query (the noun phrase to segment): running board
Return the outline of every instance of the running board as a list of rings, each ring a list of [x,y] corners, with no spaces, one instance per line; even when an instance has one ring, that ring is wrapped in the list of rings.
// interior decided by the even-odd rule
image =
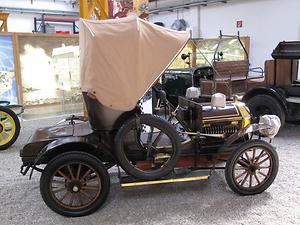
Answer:
[[[286,98],[286,101],[290,103],[298,103],[299,105],[300,101],[300,97],[288,97],[290,98]]]
[[[208,173],[207,175],[195,176],[187,177],[175,178],[165,179],[146,181],[134,180],[134,178],[128,177],[124,178],[120,180],[121,187],[128,187],[143,186],[147,185],[164,184],[170,183],[187,182],[204,180],[208,180],[210,176]]]

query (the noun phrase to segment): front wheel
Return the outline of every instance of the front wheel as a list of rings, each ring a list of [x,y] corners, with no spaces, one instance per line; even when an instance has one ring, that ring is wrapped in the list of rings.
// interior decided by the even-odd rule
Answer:
[[[20,123],[18,118],[16,114],[11,110],[9,108],[0,106],[0,150],[4,150],[10,147],[17,139],[19,135],[20,131]]]
[[[83,216],[90,214],[97,210],[104,203],[108,196],[110,187],[110,179],[106,169],[100,160],[93,155],[83,152],[67,152],[56,157],[49,162],[42,173],[40,181],[40,191],[43,199],[49,208],[58,213],[64,216],[68,216],[72,217]]]
[[[279,163],[278,156],[274,148],[268,143],[264,141],[260,140],[250,140],[238,147],[232,154],[229,158],[226,164],[225,173],[226,180],[230,188],[235,192],[241,195],[251,195],[258,194],[266,190],[273,182],[277,174],[278,170]]]

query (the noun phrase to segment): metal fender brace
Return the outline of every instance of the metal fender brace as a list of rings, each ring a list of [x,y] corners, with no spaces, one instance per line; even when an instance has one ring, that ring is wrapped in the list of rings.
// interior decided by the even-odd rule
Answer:
[[[226,151],[227,148],[237,140],[247,134],[251,134],[251,139],[253,134],[253,133],[258,132],[261,130],[269,129],[273,127],[269,125],[262,123],[259,123],[255,124],[251,124],[237,132],[228,137],[223,146],[221,146],[219,152],[223,152]],[[259,132],[258,136],[260,140],[261,138],[261,134]],[[271,143],[272,138],[271,137],[269,142]]]
[[[29,180],[30,180],[33,174],[33,171],[36,170],[39,172],[42,172],[43,170],[43,169],[36,167],[36,166],[39,161],[44,155],[46,153],[46,149],[48,148],[43,148],[42,151],[41,150],[35,159],[34,162],[27,165],[22,164],[20,172],[24,177],[28,172],[31,167],[31,171],[29,176]]]

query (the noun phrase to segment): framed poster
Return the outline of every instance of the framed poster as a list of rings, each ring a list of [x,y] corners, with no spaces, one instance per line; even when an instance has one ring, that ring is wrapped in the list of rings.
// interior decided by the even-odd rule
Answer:
[[[17,40],[18,56],[20,67],[20,74],[22,86],[22,103],[27,106],[34,105],[60,103],[64,104],[82,102],[81,92],[79,86],[80,74],[79,61],[79,40],[77,35],[64,35],[30,34],[17,34]]]
[[[13,42],[13,36],[10,34],[2,35],[1,33],[0,38],[0,101],[8,101],[14,104],[18,104],[17,89],[15,71],[14,59]]]

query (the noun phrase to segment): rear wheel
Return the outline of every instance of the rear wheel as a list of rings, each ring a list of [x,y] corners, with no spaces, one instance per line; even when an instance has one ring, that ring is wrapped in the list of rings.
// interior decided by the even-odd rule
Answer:
[[[261,94],[263,95],[257,95],[249,99],[246,103],[254,117],[258,118],[261,116],[269,114],[270,115],[275,115],[279,117],[281,122],[281,126],[282,128],[285,122],[285,113],[281,105],[280,104],[274,97],[267,95]]]
[[[92,155],[84,152],[69,152],[57,156],[49,162],[42,173],[40,181],[40,191],[43,199],[49,208],[58,213],[64,216],[69,216],[74,217],[87,215],[92,213],[98,209],[104,203],[108,196],[110,187],[110,179],[106,169],[100,160]]]
[[[11,110],[9,108],[0,106],[0,150],[4,150],[11,146],[17,139],[19,135],[20,131],[20,123],[18,118],[16,114]]]
[[[162,119],[152,115],[142,115],[138,117],[131,119],[122,126],[115,137],[115,148],[117,157],[120,164],[125,171],[138,179],[149,180],[158,179],[170,173],[176,165],[180,152],[180,147],[179,138],[177,132],[169,123]]]
[[[275,178],[277,174],[278,170],[279,162],[277,154],[275,150],[271,145],[264,141],[260,140],[250,140],[243,144],[235,150],[229,158],[226,164],[225,173],[226,180],[230,188],[235,192],[241,195],[251,195],[258,194],[264,191],[271,185]]]

